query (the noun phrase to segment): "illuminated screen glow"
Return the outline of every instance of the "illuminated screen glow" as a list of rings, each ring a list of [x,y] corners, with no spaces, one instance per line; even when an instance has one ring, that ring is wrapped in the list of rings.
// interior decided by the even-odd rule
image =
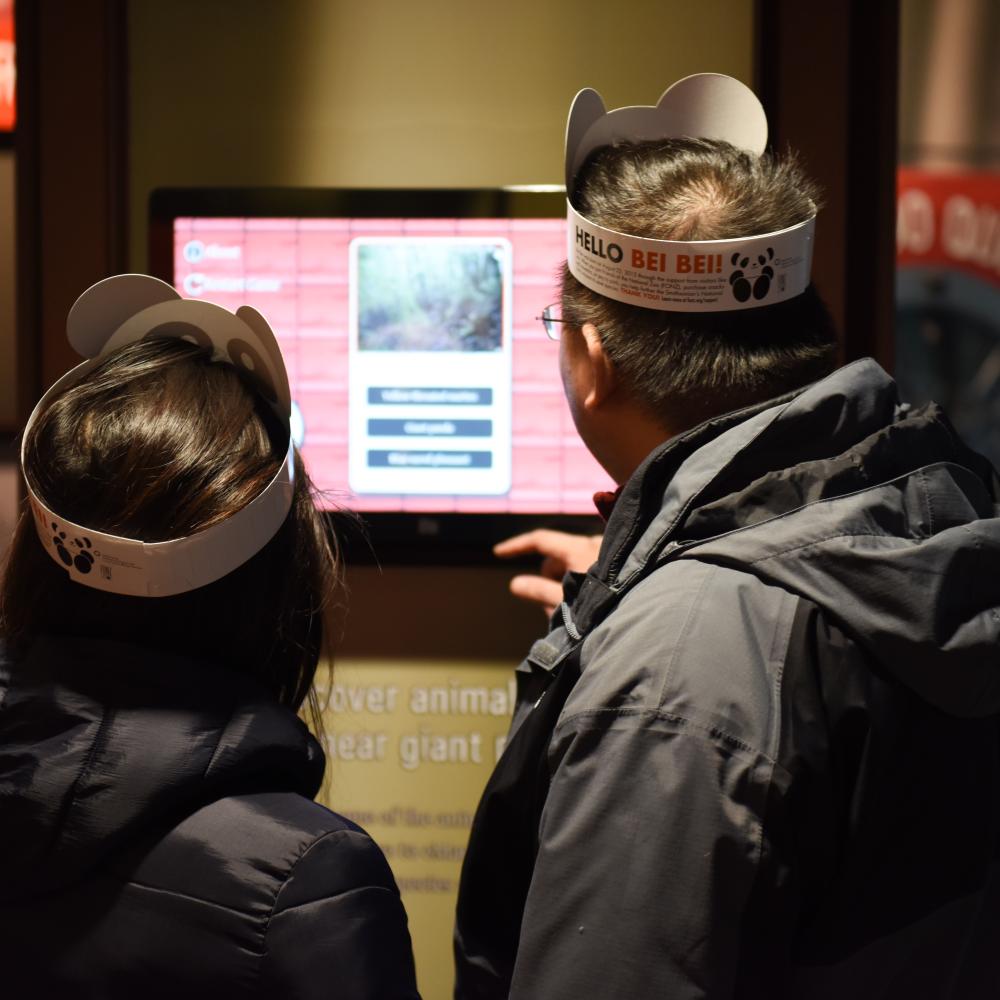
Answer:
[[[14,130],[16,122],[16,56],[14,10],[14,0],[0,0],[0,131],[9,132]]]
[[[178,218],[174,220],[174,281],[181,295],[209,300],[232,310],[249,303],[267,317],[281,345],[301,423],[303,456],[317,487],[358,511],[502,514],[591,514],[593,492],[609,488],[609,479],[579,440],[564,398],[558,368],[558,344],[548,339],[537,317],[546,305],[557,300],[557,270],[565,256],[565,219],[408,219]]]

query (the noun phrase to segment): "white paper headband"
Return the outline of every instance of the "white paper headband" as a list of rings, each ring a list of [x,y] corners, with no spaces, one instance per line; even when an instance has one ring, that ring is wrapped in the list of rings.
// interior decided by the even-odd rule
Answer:
[[[649,239],[607,229],[582,216],[573,205],[577,174],[591,152],[619,140],[637,141],[685,137],[720,139],[759,155],[767,144],[767,122],[762,106],[751,90],[735,79],[719,74],[697,74],[680,80],[665,91],[655,107],[627,107],[607,112],[600,96],[592,89],[581,90],[574,99],[567,123],[565,159],[568,228],[567,263],[570,272],[586,287],[620,302],[665,311],[706,312],[738,310],[773,304],[799,295],[809,286],[816,215],[779,232],[726,240],[680,241]]]
[[[278,344],[265,318],[247,305],[233,313],[211,303],[182,299],[171,286],[145,275],[120,275],[100,281],[81,295],[68,314],[67,331],[69,342],[86,360],[57,381],[38,401],[24,431],[21,457],[23,470],[25,443],[37,418],[57,396],[87,375],[112,350],[149,337],[185,339],[211,348],[213,360],[229,362],[243,372],[266,400],[285,428],[289,429],[291,402],[287,375]],[[286,518],[293,498],[294,448],[290,433],[287,455],[272,480],[256,498],[226,520],[187,537],[154,543],[107,534],[66,520],[44,504],[25,475],[28,494],[38,535],[47,552],[75,581],[100,590],[131,596],[168,596],[193,590],[222,578],[252,557],[274,536]]]

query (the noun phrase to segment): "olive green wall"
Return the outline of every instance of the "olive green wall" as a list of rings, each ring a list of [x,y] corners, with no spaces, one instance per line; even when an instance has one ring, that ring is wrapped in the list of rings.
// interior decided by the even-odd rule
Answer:
[[[666,85],[685,75],[706,70],[726,72],[750,83],[752,68],[752,0],[633,0],[614,4],[574,0],[510,0],[493,6],[458,0],[370,0],[366,4],[329,0],[210,0],[133,0],[129,7],[131,62],[131,261],[138,268],[146,262],[146,205],[150,189],[168,185],[468,186],[560,182],[563,128],[570,98],[584,85],[597,88],[610,106],[654,102]]]

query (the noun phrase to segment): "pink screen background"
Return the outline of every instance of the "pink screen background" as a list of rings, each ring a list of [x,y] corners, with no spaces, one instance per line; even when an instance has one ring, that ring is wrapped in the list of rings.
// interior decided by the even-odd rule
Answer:
[[[547,338],[537,317],[546,304],[557,301],[557,269],[565,256],[565,219],[238,219],[178,218],[174,226],[174,276],[177,289],[231,309],[249,303],[267,317],[282,347],[294,397],[306,424],[302,454],[316,486],[331,494],[330,501],[361,511],[512,513],[593,513],[592,493],[610,487],[610,480],[578,438],[562,390],[558,369],[558,345]],[[449,236],[500,236],[512,244],[512,313],[512,486],[505,496],[420,496],[362,495],[348,492],[348,268],[350,240],[361,235]],[[231,278],[248,290],[198,289],[198,274],[208,281]],[[192,262],[185,258],[185,246],[194,239],[215,250]]]

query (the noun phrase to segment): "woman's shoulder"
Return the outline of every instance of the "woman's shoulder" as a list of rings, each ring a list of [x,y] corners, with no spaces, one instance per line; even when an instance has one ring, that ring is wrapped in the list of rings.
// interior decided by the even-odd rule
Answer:
[[[134,911],[143,896],[159,912],[184,913],[184,928],[197,927],[253,956],[262,995],[326,996],[328,969],[337,969],[339,995],[390,1000],[419,1000],[406,915],[393,876],[382,852],[366,832],[351,821],[310,800],[292,792],[257,792],[222,798],[187,817],[153,845],[116,861],[118,878],[124,878]]]
[[[395,881],[380,849],[360,826],[319,804],[293,792],[278,791],[229,796],[198,809],[150,845],[143,843],[117,860],[113,866],[129,883],[178,894],[235,910],[257,913],[273,911],[302,895],[302,874],[308,870],[308,892],[315,900],[364,888],[380,888],[396,893]]]

